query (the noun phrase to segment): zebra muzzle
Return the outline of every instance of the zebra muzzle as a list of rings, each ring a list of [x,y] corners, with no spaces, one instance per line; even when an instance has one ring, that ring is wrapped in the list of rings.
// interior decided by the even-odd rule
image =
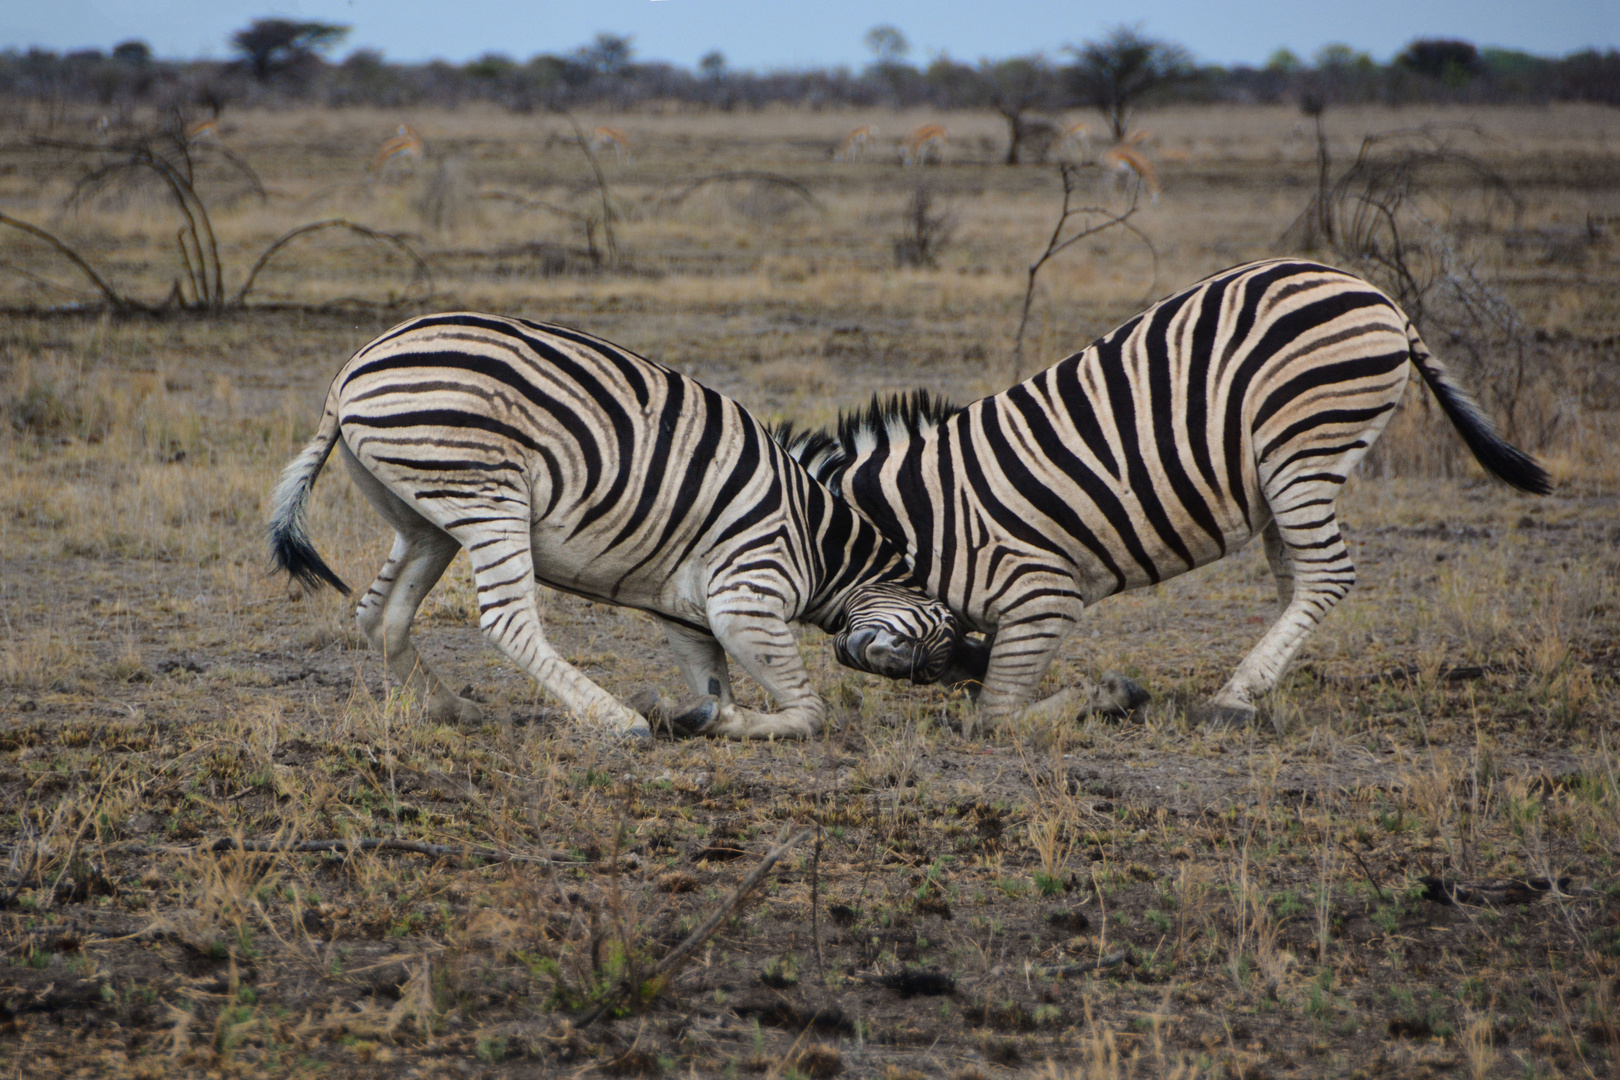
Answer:
[[[836,635],[834,641],[835,653],[839,662],[849,667],[897,680],[906,680],[919,684],[937,682],[950,656],[949,640],[940,648],[931,649],[926,642],[901,637],[881,629],[866,627]]]

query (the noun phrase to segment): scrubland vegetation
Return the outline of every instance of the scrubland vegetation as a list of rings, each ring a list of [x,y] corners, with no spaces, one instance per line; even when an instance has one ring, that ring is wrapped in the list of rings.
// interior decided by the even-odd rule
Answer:
[[[1599,108],[1331,108],[1317,125],[1291,107],[1165,109],[1139,119],[1163,192],[1129,219],[1149,242],[1110,228],[1056,257],[1038,276],[1022,357],[1011,350],[1027,275],[1058,214],[1055,169],[1004,166],[1006,122],[990,111],[580,112],[579,133],[611,125],[628,145],[583,155],[569,117],[469,108],[226,110],[215,133],[162,141],[166,115],[138,110],[100,131],[95,108],[17,105],[0,154],[0,212],[52,234],[134,305],[119,311],[47,241],[11,227],[0,238],[0,1067],[21,1076],[762,1075],[915,1077],[1606,1076],[1620,1054],[1620,385],[1619,114]],[[406,315],[463,306],[570,322],[690,372],[766,416],[821,424],[873,393],[923,385],[964,399],[1001,389],[1208,271],[1316,243],[1318,256],[1379,274],[1381,251],[1299,229],[1315,198],[1347,175],[1368,133],[1427,130],[1395,148],[1423,166],[1396,208],[1431,342],[1556,475],[1558,493],[1538,501],[1485,481],[1418,387],[1343,502],[1360,579],[1250,732],[1205,733],[1186,722],[1273,617],[1273,586],[1260,550],[1094,608],[1049,683],[1123,670],[1156,695],[1137,716],[961,737],[965,699],[840,670],[818,631],[802,647],[839,724],[811,745],[607,744],[583,736],[478,636],[464,562],[452,569],[416,623],[424,655],[485,705],[478,728],[434,726],[384,676],[336,595],[301,596],[265,574],[260,521],[272,477],[313,428],[329,378],[353,350]],[[657,629],[640,615],[548,593],[542,615],[558,648],[615,694],[678,686]],[[188,158],[216,243],[224,304],[194,303],[173,188],[146,168],[85,188],[140,140]],[[342,577],[368,581],[390,539],[339,470],[317,487],[313,534]],[[1094,149],[1070,145],[1091,204],[1119,213],[1133,196]],[[943,164],[901,169],[893,141],[929,122],[950,131]],[[339,218],[396,242],[333,229],[291,240],[232,303],[258,256],[297,226]],[[865,161],[833,162],[833,149],[858,124],[880,133]],[[372,164],[400,123],[420,133],[422,154]],[[776,842],[799,839],[735,905],[731,893]],[[936,220],[928,258],[897,267],[922,220]],[[655,965],[694,932],[697,945],[677,970]]]

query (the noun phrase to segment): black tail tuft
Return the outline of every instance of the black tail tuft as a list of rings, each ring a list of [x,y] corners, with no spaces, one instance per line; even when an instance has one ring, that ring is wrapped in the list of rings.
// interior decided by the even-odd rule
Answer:
[[[314,549],[305,530],[305,508],[316,478],[341,433],[336,410],[329,407],[314,438],[284,470],[271,494],[271,508],[267,532],[274,571],[284,571],[312,592],[327,583],[348,596],[352,591],[324,561]]]
[[[274,571],[286,572],[313,593],[323,585],[330,585],[346,596],[352,594],[352,590],[323,560],[306,538],[274,532],[271,537],[271,552]]]
[[[1544,467],[1528,454],[1507,442],[1471,395],[1454,381],[1445,366],[1427,350],[1414,328],[1408,323],[1407,331],[1412,358],[1445,413],[1483,468],[1512,487],[1532,494],[1547,495],[1554,489],[1551,479]]]

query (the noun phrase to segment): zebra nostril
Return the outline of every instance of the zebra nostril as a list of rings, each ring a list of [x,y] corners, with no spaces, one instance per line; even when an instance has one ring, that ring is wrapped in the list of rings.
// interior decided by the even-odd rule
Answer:
[[[852,657],[858,660],[864,658],[867,650],[877,637],[877,630],[870,628],[850,632],[844,640],[845,651]]]

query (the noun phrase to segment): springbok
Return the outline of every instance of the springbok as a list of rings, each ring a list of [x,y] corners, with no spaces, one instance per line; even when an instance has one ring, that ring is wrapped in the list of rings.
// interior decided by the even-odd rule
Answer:
[[[919,127],[903,140],[900,149],[902,164],[906,166],[925,164],[931,150],[936,163],[942,163],[949,135],[944,125],[932,124]]]
[[[611,150],[617,160],[622,162],[630,160],[631,154],[628,136],[621,130],[606,126],[598,126],[593,128],[588,141],[589,148],[594,152]]]
[[[833,155],[834,162],[853,162],[861,160],[877,139],[877,130],[871,126],[861,126],[849,131]]]
[[[424,155],[424,144],[419,134],[409,125],[400,124],[395,135],[384,142],[374,156],[370,168],[373,173],[380,173],[390,160],[397,158],[421,160]]]

